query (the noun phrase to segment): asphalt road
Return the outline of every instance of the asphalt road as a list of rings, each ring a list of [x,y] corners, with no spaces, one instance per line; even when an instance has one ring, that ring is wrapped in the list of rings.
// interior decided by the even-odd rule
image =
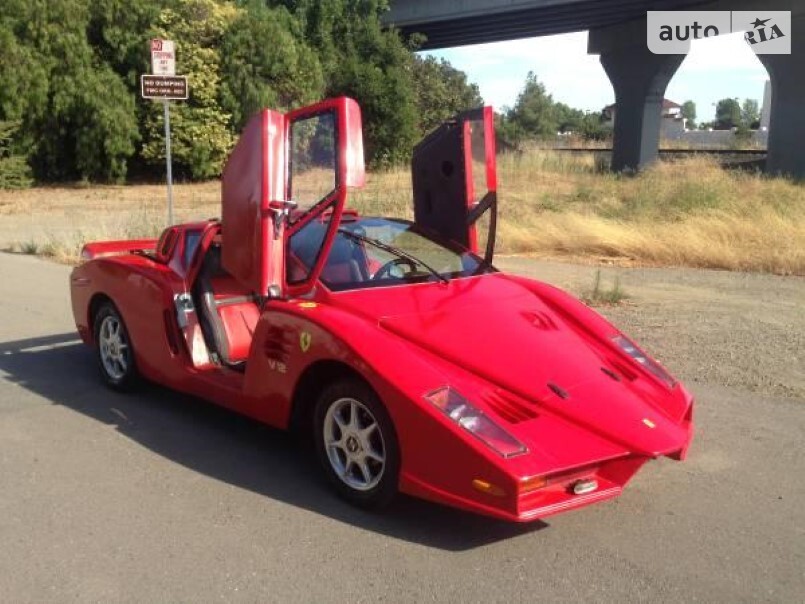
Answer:
[[[359,512],[335,498],[290,438],[197,401],[152,386],[136,396],[117,395],[100,386],[91,355],[74,336],[67,291],[67,268],[26,257],[0,255],[0,602],[212,602],[216,601],[271,602],[537,602],[606,601],[805,602],[805,463],[803,456],[805,401],[797,392],[773,390],[774,396],[711,372],[690,384],[698,399],[696,441],[685,464],[664,460],[648,464],[618,500],[548,519],[544,525],[509,525],[405,498],[381,516]],[[775,280],[786,305],[801,290]],[[640,298],[633,307],[614,314],[641,316]],[[804,359],[780,359],[799,372]]]

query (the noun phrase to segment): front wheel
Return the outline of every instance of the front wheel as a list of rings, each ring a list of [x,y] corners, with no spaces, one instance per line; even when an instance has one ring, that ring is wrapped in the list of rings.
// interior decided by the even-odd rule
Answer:
[[[373,390],[363,383],[355,380],[347,380],[334,383],[324,389],[317,402],[314,417],[314,430],[317,453],[325,474],[341,496],[349,502],[364,508],[376,508],[388,505],[397,493],[400,460],[399,449],[393,425],[386,410]]]
[[[137,381],[137,373],[132,345],[127,329],[119,312],[110,301],[102,305],[96,314],[94,322],[94,331],[97,361],[102,379],[107,385],[116,390],[127,390],[132,388]]]

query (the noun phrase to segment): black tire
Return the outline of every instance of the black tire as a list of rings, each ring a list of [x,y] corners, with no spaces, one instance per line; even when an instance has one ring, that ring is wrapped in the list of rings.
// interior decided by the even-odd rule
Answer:
[[[317,400],[313,416],[313,431],[316,453],[325,475],[341,497],[356,506],[367,509],[379,509],[389,504],[397,494],[400,464],[400,452],[395,430],[388,413],[376,393],[364,382],[352,378],[331,383],[322,392]],[[334,416],[339,410],[346,411],[352,404],[344,401],[353,401],[357,403],[357,426],[349,425],[343,433]],[[332,430],[340,432],[341,444],[332,446],[325,445],[326,433],[331,439],[340,435]],[[358,461],[342,462],[353,454],[357,460],[363,454],[363,471]],[[376,458],[380,452],[383,458],[382,469],[378,470],[381,465]],[[363,472],[369,472],[373,480],[363,480],[367,475]],[[342,420],[346,417],[352,419],[350,411],[348,416],[340,415]],[[367,483],[361,486],[354,484],[362,481]],[[364,434],[369,427],[368,436]]]
[[[96,358],[100,375],[106,385],[111,388],[118,391],[131,391],[139,381],[139,377],[136,366],[134,352],[129,334],[121,315],[112,302],[104,302],[99,308],[94,317],[93,324]],[[115,328],[118,335],[114,341],[110,342],[110,333],[106,330]]]

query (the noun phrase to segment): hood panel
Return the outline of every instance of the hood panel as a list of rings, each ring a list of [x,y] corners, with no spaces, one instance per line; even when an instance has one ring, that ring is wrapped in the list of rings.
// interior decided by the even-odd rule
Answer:
[[[625,380],[617,382],[602,371],[602,367],[611,368],[600,348],[589,339],[570,327],[559,315],[533,293],[502,275],[486,276],[452,282],[447,286],[434,284],[419,288],[397,288],[396,299],[360,306],[377,309],[380,326],[496,385],[523,398],[537,409],[542,408],[635,453],[654,455],[670,452],[682,446],[686,438],[685,430],[652,401],[643,396]],[[536,421],[517,424],[515,432],[526,431]],[[393,314],[379,315],[383,308],[391,310]],[[484,405],[484,396],[472,401]]]

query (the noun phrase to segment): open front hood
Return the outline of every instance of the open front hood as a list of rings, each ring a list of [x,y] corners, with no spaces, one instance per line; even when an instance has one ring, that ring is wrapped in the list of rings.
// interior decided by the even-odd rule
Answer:
[[[503,275],[488,275],[475,278],[453,281],[447,286],[438,284],[396,288],[395,303],[389,305],[388,288],[385,308],[393,307],[393,313],[377,317],[380,326],[495,385],[504,393],[514,395],[524,413],[512,412],[508,404],[501,408],[487,393],[462,392],[475,403],[518,425],[514,434],[528,429],[528,422],[521,422],[529,409],[536,414],[543,409],[634,453],[651,456],[670,453],[684,447],[688,433],[681,423],[687,404],[680,388],[670,389],[647,375],[612,345],[574,327],[550,304],[525,287]],[[378,305],[362,304],[363,311]]]

